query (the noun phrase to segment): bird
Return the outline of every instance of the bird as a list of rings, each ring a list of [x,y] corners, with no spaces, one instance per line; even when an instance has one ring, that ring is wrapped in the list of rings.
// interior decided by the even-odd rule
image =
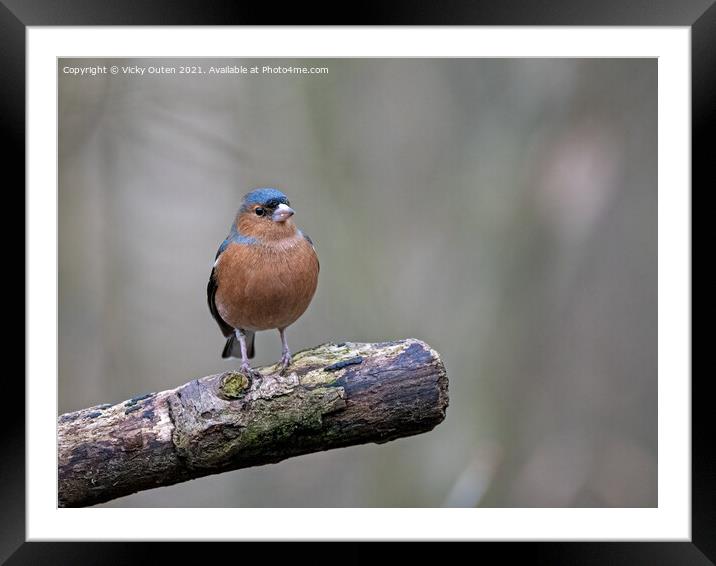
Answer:
[[[286,329],[306,311],[316,291],[320,266],[313,240],[297,227],[293,220],[295,212],[285,194],[276,188],[263,187],[254,189],[244,195],[229,232],[217,251],[207,287],[208,307],[226,340],[221,358],[241,357],[241,372],[255,378],[259,373],[251,367],[249,361],[255,354],[255,332],[277,328],[283,345],[279,373],[283,374],[293,361],[286,337]]]

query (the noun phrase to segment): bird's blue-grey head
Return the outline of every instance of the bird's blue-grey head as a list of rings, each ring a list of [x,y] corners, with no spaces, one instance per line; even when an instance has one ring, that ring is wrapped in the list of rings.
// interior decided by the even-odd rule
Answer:
[[[268,218],[276,222],[284,222],[295,213],[290,207],[289,201],[285,194],[274,188],[257,188],[244,195],[240,211],[242,213],[250,212],[259,217],[263,217]]]

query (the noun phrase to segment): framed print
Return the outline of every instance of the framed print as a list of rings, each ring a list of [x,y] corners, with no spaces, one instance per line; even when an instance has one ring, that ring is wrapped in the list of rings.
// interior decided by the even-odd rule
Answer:
[[[358,22],[275,21],[191,3],[145,9],[7,2],[0,6],[5,84],[3,105],[8,167],[26,187],[26,382],[8,405],[7,446],[1,481],[4,507],[2,558],[10,564],[95,561],[110,555],[118,564],[166,551],[154,541],[491,541],[502,556],[538,556],[543,562],[708,563],[713,559],[713,451],[705,433],[706,397],[691,373],[690,182],[705,184],[707,147],[702,140],[713,112],[716,10],[710,3],[664,4],[657,10],[555,3],[538,14],[491,4],[456,3],[415,13],[388,6]],[[179,552],[200,559],[206,552],[194,545]]]

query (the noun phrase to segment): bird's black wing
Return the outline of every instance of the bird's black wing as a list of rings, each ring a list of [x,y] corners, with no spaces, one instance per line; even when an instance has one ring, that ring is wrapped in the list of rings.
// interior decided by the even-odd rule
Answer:
[[[215,301],[215,297],[218,286],[215,275],[215,268],[212,268],[212,270],[207,288],[207,298],[209,309],[213,317],[216,321],[225,337],[232,336],[235,330],[222,319],[217,309]]]

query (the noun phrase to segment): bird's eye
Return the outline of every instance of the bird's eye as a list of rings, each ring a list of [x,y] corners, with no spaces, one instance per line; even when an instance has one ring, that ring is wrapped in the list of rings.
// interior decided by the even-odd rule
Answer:
[[[260,207],[259,207],[255,209],[255,212],[257,216],[262,216],[266,213],[265,212],[264,208]]]

